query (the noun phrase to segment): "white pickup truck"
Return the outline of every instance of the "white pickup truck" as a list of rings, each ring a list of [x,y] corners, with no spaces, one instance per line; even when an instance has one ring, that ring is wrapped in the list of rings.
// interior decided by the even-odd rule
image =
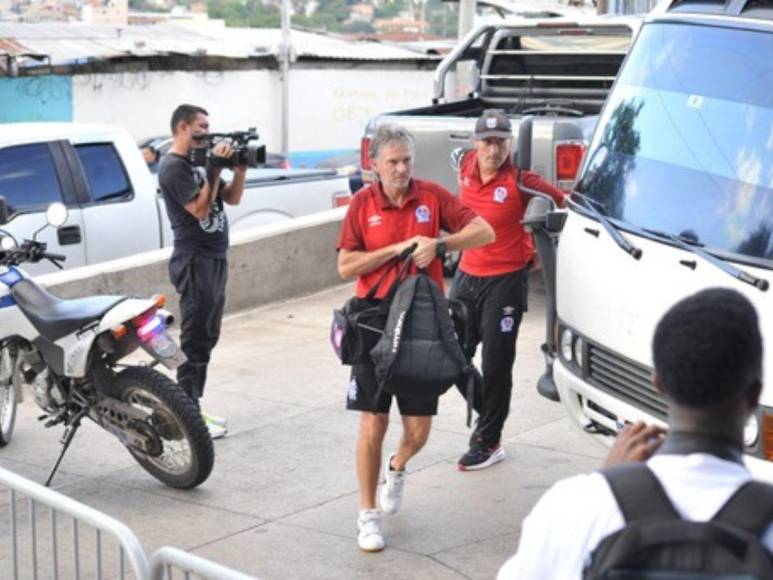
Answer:
[[[38,239],[47,242],[49,252],[65,255],[67,268],[97,263],[171,245],[173,239],[164,204],[157,187],[156,178],[149,171],[133,139],[126,130],[105,125],[64,123],[21,123],[0,125],[0,195],[5,197],[9,212],[9,221],[1,226],[19,239],[29,237],[46,224],[45,211],[52,202],[64,202],[69,208],[69,219],[61,228],[41,230]],[[237,206],[226,206],[232,232],[266,223],[321,211],[346,204],[351,197],[347,177],[339,175],[333,170],[249,169],[243,202]],[[42,262],[29,268],[31,273],[38,274],[53,270],[53,265]]]

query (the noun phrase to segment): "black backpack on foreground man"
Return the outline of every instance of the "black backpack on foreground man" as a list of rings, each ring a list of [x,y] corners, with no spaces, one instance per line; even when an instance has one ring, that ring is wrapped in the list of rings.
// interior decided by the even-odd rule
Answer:
[[[564,479],[547,491],[524,521],[518,551],[500,570],[499,579],[584,578],[659,579],[773,579],[773,486],[753,481],[743,462],[743,429],[751,414],[756,412],[762,387],[763,345],[755,309],[743,295],[730,289],[709,289],[684,299],[669,310],[657,326],[653,342],[654,386],[666,397],[669,407],[669,434],[663,439],[661,429],[639,423],[625,428],[612,448],[604,471]]]

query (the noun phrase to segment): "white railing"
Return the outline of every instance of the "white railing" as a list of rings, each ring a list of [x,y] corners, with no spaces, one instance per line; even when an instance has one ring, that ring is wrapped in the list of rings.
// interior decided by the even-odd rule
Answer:
[[[205,559],[172,547],[162,547],[153,555],[150,565],[150,580],[174,580],[173,570],[178,570],[183,573],[185,580],[189,580],[191,573],[206,579],[241,580],[256,580],[251,576],[245,575]]]
[[[255,580],[253,576],[248,576],[189,553],[170,547],[160,548],[149,561],[137,537],[125,524],[105,514],[0,467],[0,487],[8,489],[8,528],[0,525],[0,579],[27,580],[70,578],[77,580],[109,578],[143,580],[173,580],[173,570],[181,572],[186,580],[193,574],[205,580]]]

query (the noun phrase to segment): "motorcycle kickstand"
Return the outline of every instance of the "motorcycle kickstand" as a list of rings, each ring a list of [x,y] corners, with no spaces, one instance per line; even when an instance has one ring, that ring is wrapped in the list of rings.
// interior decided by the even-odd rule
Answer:
[[[44,486],[49,487],[63,459],[65,454],[69,447],[77,431],[81,424],[81,419],[88,413],[88,409],[84,408],[75,415],[72,422],[66,429],[63,437],[61,441],[63,447],[54,465],[49,474]]]

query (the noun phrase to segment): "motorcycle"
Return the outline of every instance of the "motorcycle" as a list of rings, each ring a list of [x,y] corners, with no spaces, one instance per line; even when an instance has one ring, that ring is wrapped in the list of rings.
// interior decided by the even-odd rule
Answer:
[[[89,419],[116,437],[145,470],[164,484],[183,489],[196,487],[205,481],[213,469],[214,453],[211,437],[197,406],[176,383],[153,367],[159,364],[173,370],[185,361],[185,357],[167,331],[174,318],[164,307],[163,295],[143,300],[124,296],[95,296],[70,300],[61,299],[49,293],[18,266],[48,260],[60,268],[65,256],[49,253],[46,244],[35,239],[46,226],[59,227],[67,221],[67,207],[58,203],[50,205],[46,214],[47,224],[20,245],[8,231],[0,230],[0,313],[0,447],[6,446],[12,438],[18,404],[25,388],[32,391],[36,403],[45,413],[38,418],[47,427],[63,425],[62,449],[44,485],[50,484],[83,419]],[[140,348],[153,359],[149,364],[124,364],[122,360]],[[0,195],[0,223],[7,223],[7,210],[4,200]]]

